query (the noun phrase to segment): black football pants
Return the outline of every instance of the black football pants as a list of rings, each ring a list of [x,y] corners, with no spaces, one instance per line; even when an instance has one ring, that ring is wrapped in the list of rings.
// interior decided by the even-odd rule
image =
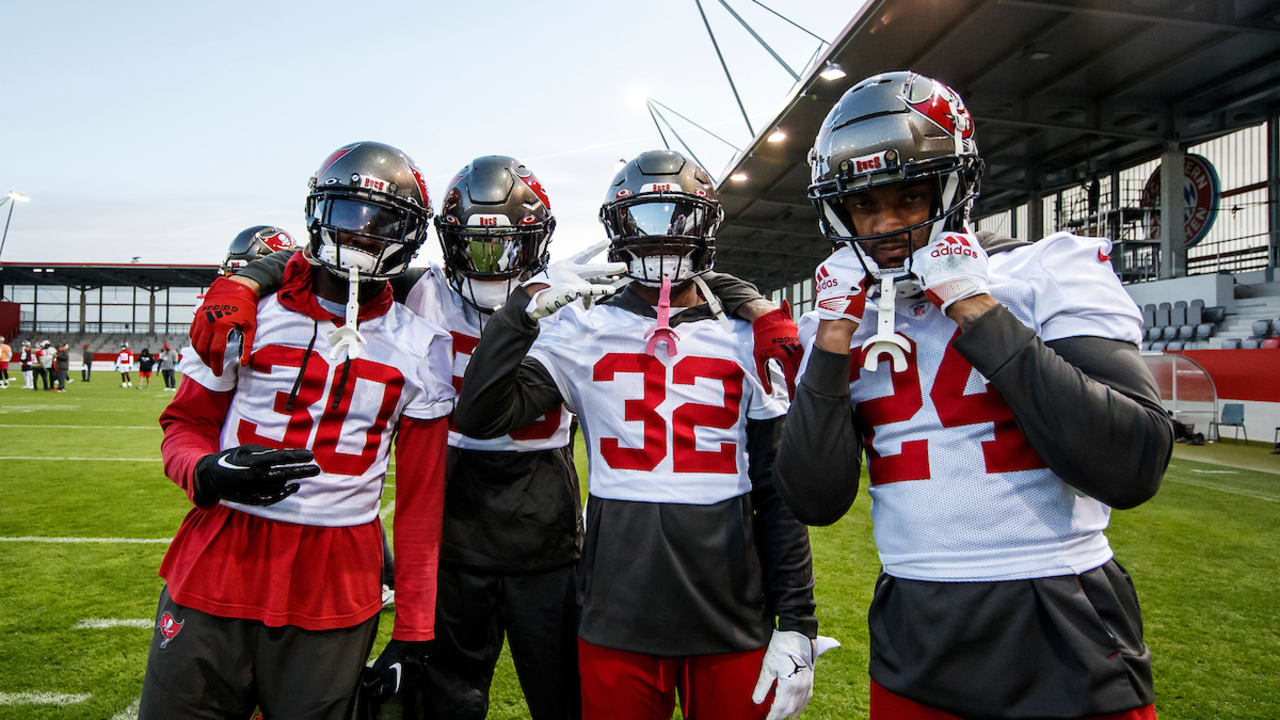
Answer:
[[[293,626],[269,627],[259,622],[214,616],[176,604],[165,587],[160,597],[139,708],[138,720],[247,720],[257,705],[270,720],[349,720],[354,711],[358,681],[376,635],[378,616],[352,627],[323,631],[309,631]]]
[[[436,635],[428,660],[428,692],[434,720],[479,720],[485,717],[489,704],[489,688],[505,634],[532,720],[575,720],[580,717],[580,695],[577,666],[576,609],[573,564],[546,572],[521,575],[477,574],[441,563],[439,570],[436,618]]]
[[[176,386],[175,381],[175,370],[161,370],[161,372],[166,388],[173,388]]]
[[[34,391],[41,382],[46,390],[50,389],[48,373],[43,367],[38,367],[33,367],[33,377],[32,388]]]

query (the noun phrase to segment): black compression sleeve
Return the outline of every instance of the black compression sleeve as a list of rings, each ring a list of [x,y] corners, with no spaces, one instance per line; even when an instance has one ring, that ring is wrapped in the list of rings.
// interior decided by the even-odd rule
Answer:
[[[1151,498],[1158,488],[1172,452],[1173,427],[1161,404],[1158,390],[1136,347],[1126,342],[1096,337],[1071,337],[1044,343],[1002,305],[985,313],[953,341],[958,351],[999,391],[1028,440],[1050,469],[1068,484],[1110,506],[1121,509],[1132,508]]]
[[[851,506],[857,494],[860,470],[861,443],[854,426],[849,390],[850,355],[830,352],[814,347],[787,417],[773,475],[777,490],[801,522],[810,525],[829,525],[840,519]]]
[[[812,639],[817,635],[811,550],[807,529],[796,518],[788,506],[777,493],[772,480],[774,460],[784,421],[784,417],[770,420],[748,420],[747,436],[752,503],[755,513],[755,535],[761,558],[767,595],[777,621],[777,629],[799,632]]]
[[[518,288],[485,326],[482,336],[469,361],[454,415],[459,431],[473,438],[498,437],[537,419],[563,402],[559,391],[549,373],[538,361],[524,357],[538,335],[538,324],[524,312],[530,298],[523,288]]]
[[[277,291],[282,284],[285,266],[296,250],[280,250],[254,260],[234,274],[253,280],[260,286],[259,297],[263,297]]]
[[[731,275],[712,271],[702,275],[703,280],[720,301],[727,316],[734,317],[739,309],[747,302],[764,299],[753,284]]]

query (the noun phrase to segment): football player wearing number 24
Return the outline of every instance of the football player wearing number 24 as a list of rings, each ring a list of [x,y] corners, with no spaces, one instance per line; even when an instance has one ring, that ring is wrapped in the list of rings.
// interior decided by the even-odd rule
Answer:
[[[969,230],[968,217],[982,171],[971,118],[956,91],[926,76],[897,71],[868,78],[847,91],[825,120],[810,157],[814,180],[809,193],[835,251],[816,269],[816,309],[799,322],[806,358],[774,471],[779,491],[803,522],[828,525],[845,514],[857,494],[861,451],[866,449],[875,538],[882,570],[869,611],[871,719],[1048,718],[1154,719],[1152,679],[1136,592],[1103,533],[1112,508],[1131,508],[1153,497],[1169,460],[1173,436],[1153,379],[1139,356],[1140,315],[1107,261],[1110,241],[1057,233],[1031,244]]]
[[[287,263],[280,292],[252,309],[257,338],[252,351],[207,368],[189,347],[180,366],[186,380],[162,415],[164,471],[194,502],[161,563],[160,574],[165,579],[139,707],[139,718],[207,717],[213,708],[229,717],[247,717],[256,705],[270,718],[351,718],[382,605],[380,575],[380,502],[394,436],[398,475],[395,526],[397,600],[395,624],[387,651],[408,663],[409,649],[432,640],[443,500],[447,421],[456,393],[450,380],[450,334],[394,302],[388,280],[402,274],[428,233],[431,202],[418,169],[402,151],[381,143],[361,142],[341,147],[326,159],[312,180],[306,203],[309,243]],[[234,282],[220,277],[210,291]]]

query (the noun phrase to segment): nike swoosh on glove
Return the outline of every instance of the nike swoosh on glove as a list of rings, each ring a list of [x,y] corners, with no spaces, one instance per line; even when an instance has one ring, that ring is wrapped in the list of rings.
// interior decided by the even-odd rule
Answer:
[[[360,693],[373,702],[380,703],[402,693],[410,686],[421,683],[425,676],[425,663],[430,647],[430,641],[407,641],[390,639],[373,664],[362,671]]]
[[[815,273],[815,307],[820,320],[836,320],[843,319],[861,323],[866,301],[867,278],[865,270],[854,249],[844,244],[819,265]]]
[[[204,296],[202,305],[196,310],[189,333],[193,349],[201,360],[210,367],[215,376],[221,376],[224,366],[224,357],[230,331],[237,328],[242,335],[240,358],[240,365],[247,365],[256,331],[258,298],[255,292],[246,285],[224,277],[216,278]]]
[[[247,444],[204,456],[196,463],[195,474],[197,482],[196,501],[200,507],[209,507],[220,499],[249,505],[266,506],[274,504],[297,492],[301,485],[294,481],[318,475],[322,471],[313,462],[313,454],[310,450],[300,449],[277,450],[258,445]]]
[[[798,632],[774,630],[763,660],[761,671],[752,696],[753,703],[760,704],[767,698],[770,687],[776,682],[775,699],[765,720],[781,720],[798,717],[812,697],[814,677],[813,666],[813,643],[809,638]]]
[[[944,312],[957,301],[989,292],[988,275],[988,256],[975,235],[964,233],[942,233],[936,240],[913,254],[911,269],[919,277],[926,296],[936,306]]]
[[[798,337],[798,329],[792,317],[790,304],[784,300],[780,308],[760,316],[752,324],[754,341],[753,350],[758,375],[763,384],[766,393],[772,393],[772,386],[766,364],[769,360],[774,360],[780,365],[785,378],[789,394],[794,396],[795,382],[803,356],[803,348]]]
[[[607,278],[626,272],[627,264],[620,262],[594,263],[590,260],[610,245],[608,241],[602,241],[562,261],[551,263],[547,269],[521,284],[525,287],[536,284],[544,284],[548,286],[535,293],[526,309],[529,316],[536,320],[550,315],[579,298],[583,298],[588,307],[592,299],[609,295],[617,291],[617,286],[611,283]]]

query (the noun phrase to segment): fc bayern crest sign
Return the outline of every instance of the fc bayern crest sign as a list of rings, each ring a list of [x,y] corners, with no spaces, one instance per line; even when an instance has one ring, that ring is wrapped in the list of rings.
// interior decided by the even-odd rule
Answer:
[[[1184,164],[1183,187],[1186,248],[1194,246],[1207,235],[1216,218],[1220,195],[1220,182],[1214,166],[1203,156],[1187,153]],[[1141,202],[1143,206],[1154,208],[1160,205],[1161,168],[1157,166],[1144,187]],[[1149,239],[1160,239],[1160,217],[1157,211],[1147,212],[1146,225]]]

